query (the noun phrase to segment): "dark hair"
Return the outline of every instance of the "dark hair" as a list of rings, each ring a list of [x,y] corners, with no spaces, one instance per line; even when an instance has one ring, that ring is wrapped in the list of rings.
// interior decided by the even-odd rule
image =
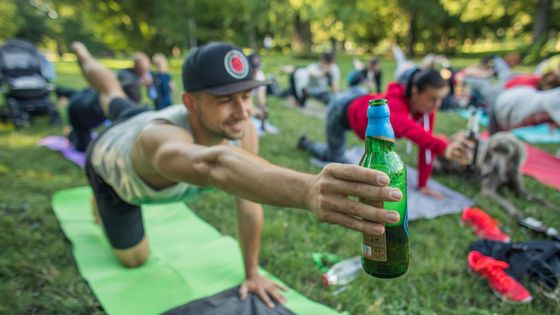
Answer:
[[[335,58],[334,55],[334,54],[328,52],[321,54],[321,60],[327,63],[333,63]]]
[[[255,68],[259,68],[261,63],[260,56],[256,51],[248,56],[248,58],[250,62],[254,69]]]
[[[379,64],[379,59],[377,58],[373,58],[369,60],[369,65],[374,65]]]
[[[411,75],[406,85],[405,95],[408,99],[411,95],[413,86],[420,92],[424,91],[427,87],[437,88],[441,88],[446,87],[448,83],[442,78],[440,73],[433,69],[422,69],[424,70],[416,69]]]
[[[483,56],[480,60],[480,64],[489,65],[492,59],[492,56]]]

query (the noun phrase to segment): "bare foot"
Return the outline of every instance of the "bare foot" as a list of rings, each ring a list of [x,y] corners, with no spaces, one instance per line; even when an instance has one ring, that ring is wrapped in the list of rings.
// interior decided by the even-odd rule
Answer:
[[[435,199],[441,200],[444,199],[444,195],[441,192],[433,190],[427,187],[423,187],[418,190],[423,194],[429,196]]]
[[[87,58],[91,57],[91,56],[87,48],[83,43],[76,41],[71,44],[71,48],[74,52],[78,58],[79,61],[84,60],[82,59]]]

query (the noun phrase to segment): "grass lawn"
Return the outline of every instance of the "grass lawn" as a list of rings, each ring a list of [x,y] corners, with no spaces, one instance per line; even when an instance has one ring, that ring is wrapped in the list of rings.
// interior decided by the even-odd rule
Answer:
[[[410,271],[404,276],[394,280],[381,280],[362,275],[343,293],[336,296],[321,286],[320,272],[313,266],[310,252],[330,252],[345,257],[359,255],[360,235],[342,228],[318,222],[311,213],[301,210],[264,206],[266,215],[260,261],[263,267],[306,296],[339,310],[354,314],[558,314],[558,306],[538,294],[532,304],[516,306],[501,302],[493,296],[484,280],[467,272],[466,257],[469,244],[476,240],[471,230],[459,225],[460,214],[446,215],[433,220],[419,220],[410,223]],[[37,141],[47,135],[62,133],[62,128],[49,126],[46,118],[39,118],[31,127],[15,131],[7,125],[0,125],[0,314],[102,314],[103,309],[77,270],[69,243],[64,237],[50,206],[51,195],[59,189],[87,185],[83,172],[57,154],[37,146]],[[284,100],[269,98],[271,122],[281,129],[281,134],[261,137],[261,155],[272,162],[304,172],[317,173],[319,169],[310,165],[307,154],[294,149],[297,138],[304,133],[316,140],[324,139],[323,122],[315,118],[310,118],[287,106]],[[200,216],[225,234],[236,236],[234,198],[220,191],[210,191],[188,205]],[[495,204],[477,193],[477,186],[457,176],[435,176],[436,179],[474,199],[476,203],[502,222],[503,228],[517,242],[541,237],[520,227]],[[538,217],[553,226],[560,227],[560,213],[509,195],[513,202],[527,214]],[[79,88],[86,84],[74,62],[59,62],[57,66],[59,84]],[[452,113],[439,113],[436,132],[450,135],[466,125],[467,121]],[[306,64],[308,60],[294,60],[289,56],[263,56],[266,73],[278,73],[278,66],[284,64]],[[526,185],[529,190],[560,205],[560,193],[526,177]],[[351,69],[351,56],[338,56],[344,79]],[[171,60],[171,71],[180,88],[180,60]],[[404,142],[400,141],[397,148],[407,163],[414,165],[415,155],[405,155]],[[384,61],[384,81],[391,79],[395,64]],[[112,68],[129,66],[126,61],[104,60]],[[458,66],[476,62],[476,59],[463,58],[455,61]],[[560,145],[541,145],[546,151],[555,152]],[[362,145],[349,133],[350,145]],[[287,77],[278,74],[281,84],[285,86]],[[175,101],[181,100],[176,94]]]

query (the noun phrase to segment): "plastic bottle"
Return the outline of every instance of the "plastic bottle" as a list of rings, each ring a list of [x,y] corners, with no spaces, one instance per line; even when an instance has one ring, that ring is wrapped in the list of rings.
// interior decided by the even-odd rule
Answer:
[[[334,265],[324,274],[321,277],[323,284],[326,287],[337,285],[345,285],[349,283],[355,279],[358,275],[362,268],[360,255],[355,257],[349,258],[339,262]]]

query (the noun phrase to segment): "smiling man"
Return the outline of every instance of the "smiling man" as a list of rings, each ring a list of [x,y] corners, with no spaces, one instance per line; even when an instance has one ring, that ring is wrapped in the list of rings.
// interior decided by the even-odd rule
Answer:
[[[150,254],[142,219],[140,204],[171,202],[184,200],[192,186],[214,186],[236,196],[239,239],[244,261],[246,279],[240,289],[241,298],[245,298],[249,292],[254,292],[272,308],[273,301],[284,302],[280,286],[258,274],[258,259],[263,218],[261,203],[285,207],[308,209],[320,220],[370,234],[381,234],[384,230],[383,223],[399,221],[398,213],[373,207],[347,197],[353,196],[372,201],[397,201],[403,196],[399,190],[387,187],[388,179],[385,174],[353,165],[330,164],[317,175],[304,174],[272,164],[258,156],[258,139],[254,126],[249,120],[252,108],[251,89],[266,83],[253,80],[251,67],[245,55],[237,47],[223,43],[212,43],[194,50],[183,63],[183,105],[176,105],[157,112],[146,111],[127,99],[115,76],[93,58],[82,43],[72,44],[84,76],[92,87],[100,93],[100,100],[104,113],[116,123],[105,131],[90,145],[86,166],[87,177],[93,190],[97,207],[104,229],[118,259],[124,266],[135,267],[144,263]]]

